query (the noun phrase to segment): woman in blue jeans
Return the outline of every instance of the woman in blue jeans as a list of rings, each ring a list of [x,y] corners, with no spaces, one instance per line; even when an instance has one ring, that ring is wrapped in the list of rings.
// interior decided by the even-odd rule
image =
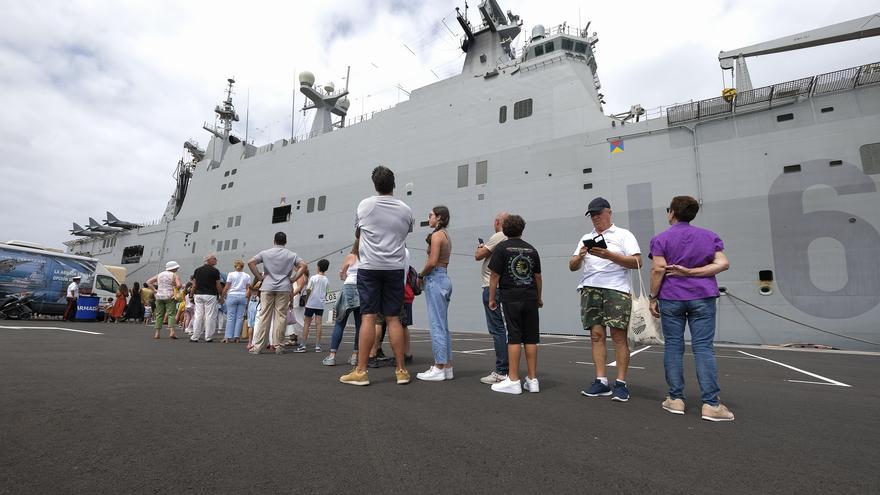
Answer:
[[[330,354],[322,360],[322,364],[332,366],[336,364],[336,357],[350,313],[354,315],[355,325],[355,334],[353,350],[349,363],[354,367],[357,363],[357,355],[359,343],[359,333],[361,322],[360,303],[357,288],[358,254],[359,246],[357,238],[351,251],[344,259],[338,275],[344,282],[337,301],[335,323],[332,335]]]
[[[451,251],[451,241],[446,229],[449,225],[450,215],[448,208],[444,206],[435,206],[429,214],[428,223],[435,230],[426,238],[428,259],[418,277],[423,287],[427,305],[430,333],[434,358],[434,363],[427,371],[417,374],[418,379],[428,381],[440,381],[453,379],[451,336],[449,330],[447,313],[452,291],[452,284],[447,272]]]
[[[244,264],[242,260],[235,260],[233,263],[235,271],[231,272],[227,275],[226,282],[223,291],[223,299],[225,299],[226,313],[227,318],[223,343],[227,343],[231,341],[239,343],[244,319],[246,312],[250,289],[251,280],[251,276],[243,271]]]
[[[652,261],[651,282],[651,313],[660,318],[665,341],[664,366],[669,392],[662,404],[662,408],[673,414],[685,414],[683,356],[685,348],[684,335],[685,323],[689,327],[702,403],[701,418],[710,421],[732,421],[734,416],[727,407],[720,403],[714,347],[716,304],[719,292],[715,275],[729,269],[729,262],[723,252],[724,246],[719,236],[712,231],[689,225],[699,210],[699,203],[690,196],[678,196],[673,198],[667,211],[670,228],[652,239],[650,245]]]

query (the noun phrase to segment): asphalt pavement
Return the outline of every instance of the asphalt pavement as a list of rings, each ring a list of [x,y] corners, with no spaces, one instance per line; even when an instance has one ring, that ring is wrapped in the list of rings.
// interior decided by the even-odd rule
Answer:
[[[635,348],[627,381],[633,398],[627,404],[579,394],[594,377],[589,341],[579,337],[544,336],[539,351],[540,393],[515,396],[494,393],[478,379],[493,369],[494,356],[489,335],[456,333],[453,341],[455,379],[447,382],[419,382],[414,375],[431,365],[430,339],[424,331],[413,331],[413,383],[396,386],[392,366],[370,370],[371,386],[357,388],[337,381],[350,366],[322,367],[319,353],[292,354],[250,356],[242,344],[190,344],[186,340],[152,339],[152,329],[140,324],[67,323],[58,321],[4,322],[0,322],[0,494],[48,493],[534,493],[542,490],[557,493],[880,493],[880,423],[876,411],[880,410],[880,355],[868,353],[813,352],[754,347],[717,347],[722,401],[737,415],[732,423],[702,421],[691,355],[685,356],[688,409],[683,416],[669,414],[660,408],[665,391],[661,347]],[[345,361],[352,347],[350,328],[338,361]]]

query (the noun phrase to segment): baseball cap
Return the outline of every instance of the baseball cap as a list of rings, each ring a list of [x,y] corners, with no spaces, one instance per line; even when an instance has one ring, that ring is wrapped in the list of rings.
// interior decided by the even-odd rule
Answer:
[[[601,197],[597,197],[590,202],[588,206],[587,212],[584,214],[587,216],[591,216],[592,213],[600,213],[603,209],[608,208],[610,209],[611,207],[610,203],[605,199]]]

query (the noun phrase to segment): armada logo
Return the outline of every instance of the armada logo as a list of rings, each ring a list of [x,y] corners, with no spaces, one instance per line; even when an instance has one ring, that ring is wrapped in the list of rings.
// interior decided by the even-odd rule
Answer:
[[[97,305],[92,306],[78,305],[77,308],[78,311],[95,311],[99,310]]]

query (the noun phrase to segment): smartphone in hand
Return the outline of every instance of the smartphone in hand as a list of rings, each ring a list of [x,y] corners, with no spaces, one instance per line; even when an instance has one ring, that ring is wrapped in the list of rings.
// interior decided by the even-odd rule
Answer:
[[[483,238],[478,238],[478,246],[484,244],[484,242]]]

